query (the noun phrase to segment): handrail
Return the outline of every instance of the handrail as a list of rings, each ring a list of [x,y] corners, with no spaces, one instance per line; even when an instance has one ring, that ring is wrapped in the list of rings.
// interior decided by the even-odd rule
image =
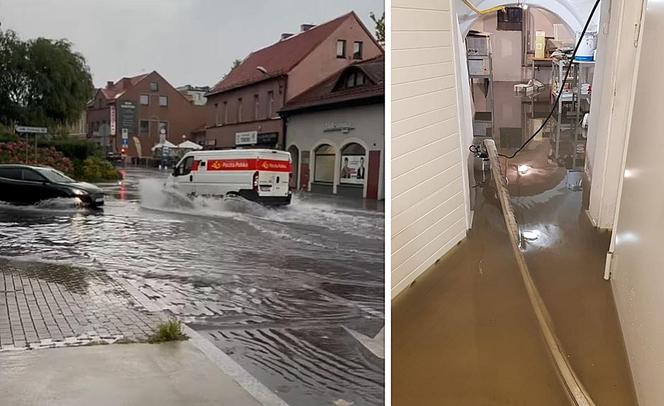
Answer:
[[[498,6],[484,10],[480,10],[475,7],[469,0],[463,0],[464,3],[474,12],[481,15],[489,14],[501,10],[505,10],[505,6]]]

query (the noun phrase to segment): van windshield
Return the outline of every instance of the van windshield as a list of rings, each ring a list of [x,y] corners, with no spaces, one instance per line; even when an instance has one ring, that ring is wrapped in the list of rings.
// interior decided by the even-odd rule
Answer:
[[[75,183],[76,181],[70,178],[61,172],[54,169],[46,168],[40,168],[39,173],[46,177],[50,182],[57,183]]]

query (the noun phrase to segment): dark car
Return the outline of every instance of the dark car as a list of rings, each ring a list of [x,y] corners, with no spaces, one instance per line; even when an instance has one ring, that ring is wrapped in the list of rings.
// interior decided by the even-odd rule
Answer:
[[[107,160],[113,163],[121,163],[122,161],[122,156],[120,153],[114,152],[108,152],[107,155]]]
[[[0,166],[0,201],[16,204],[34,204],[44,200],[59,198],[78,198],[83,206],[96,208],[104,205],[104,195],[102,190],[96,186],[88,183],[78,182],[68,177],[61,172],[49,167],[5,164]]]

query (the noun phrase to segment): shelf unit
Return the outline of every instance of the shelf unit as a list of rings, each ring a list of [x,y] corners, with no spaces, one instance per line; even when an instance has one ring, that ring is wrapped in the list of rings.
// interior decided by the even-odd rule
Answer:
[[[485,87],[486,111],[474,112],[473,129],[474,136],[493,137],[495,132],[494,103],[494,90],[492,53],[490,33],[472,32],[466,36],[466,47],[468,68],[471,96],[474,100],[475,96],[474,87],[474,79],[480,79]],[[479,130],[483,130],[483,134],[475,134]],[[487,130],[491,127],[491,133]]]
[[[582,169],[584,164],[586,140],[582,136],[583,130],[580,125],[583,116],[589,109],[591,98],[591,92],[582,93],[582,83],[590,84],[592,75],[590,71],[594,66],[594,62],[572,61],[569,75],[565,83],[561,83],[570,62],[568,59],[557,59],[552,59],[552,73],[550,87],[550,95],[552,102],[556,100],[559,91],[563,91],[555,108],[554,116],[556,125],[555,134],[555,158],[560,159],[560,142],[562,129],[569,130],[573,136],[572,157],[571,169]]]

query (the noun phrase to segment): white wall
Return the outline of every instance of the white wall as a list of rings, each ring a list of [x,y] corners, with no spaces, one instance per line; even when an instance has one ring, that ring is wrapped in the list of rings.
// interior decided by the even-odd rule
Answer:
[[[602,20],[600,25],[597,64],[593,85],[593,102],[591,106],[587,149],[586,172],[591,181],[589,216],[596,226],[609,229],[613,227],[624,162],[625,138],[628,132],[635,81],[635,69],[637,50],[635,45],[642,14],[642,2],[638,0],[614,0],[610,2],[601,2]]]
[[[383,102],[374,104],[307,112],[303,112],[287,117],[287,124],[288,128],[286,140],[287,144],[286,149],[296,145],[300,154],[304,151],[310,151],[310,160],[309,189],[314,178],[314,158],[315,148],[323,144],[331,145],[336,151],[337,168],[335,168],[335,184],[339,183],[340,169],[340,150],[350,143],[357,143],[365,147],[367,163],[369,151],[380,151],[384,158],[385,126],[385,111]],[[378,199],[384,199],[384,160],[381,161],[378,195]],[[330,124],[343,124],[353,128],[346,133],[341,131],[325,131]],[[298,184],[300,183],[302,176],[298,169]],[[366,197],[367,185],[365,181],[363,193]],[[298,162],[302,162],[301,157],[298,157]]]
[[[575,42],[575,36],[571,31],[563,20],[555,14],[548,11],[548,10],[531,7],[529,7],[528,12],[530,16],[533,29],[531,33],[531,50],[535,40],[535,31],[544,31],[547,37],[554,37],[554,24],[562,24],[564,28],[561,33],[559,40],[566,42]]]
[[[661,61],[664,56],[664,49],[661,44],[664,33],[664,3],[654,0],[648,0],[637,77],[637,83],[626,158],[626,169],[617,225],[615,229],[616,241],[611,281],[639,403],[642,406],[655,406],[664,405],[664,386],[661,381],[664,376],[664,319],[662,311],[664,307],[664,252],[662,248],[662,236],[664,228],[664,191],[657,180],[661,177],[664,140],[661,133],[663,81],[657,79],[661,72],[661,65],[652,61]]]
[[[392,236],[392,297],[398,294],[451,248],[465,237],[469,223],[466,173],[463,169],[465,163],[459,129],[457,82],[452,34],[453,25],[449,0],[393,0],[392,6]]]

